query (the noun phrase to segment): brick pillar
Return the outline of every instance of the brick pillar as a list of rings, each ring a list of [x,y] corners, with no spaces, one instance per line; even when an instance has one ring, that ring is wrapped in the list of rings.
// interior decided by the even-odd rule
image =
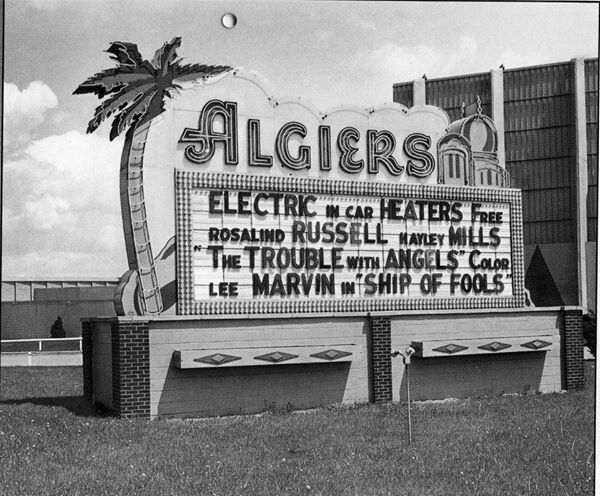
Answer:
[[[83,376],[83,390],[84,398],[91,402],[93,401],[93,373],[92,350],[92,321],[82,321],[82,354]]]
[[[563,321],[562,344],[561,348],[563,356],[562,359],[565,378],[565,386],[567,390],[583,389],[584,385],[583,341],[583,318],[581,310],[563,310]]]
[[[150,418],[150,388],[149,345],[149,329],[148,322],[114,322],[111,329],[112,363],[113,410],[116,415],[122,418]]]
[[[391,343],[391,319],[388,317],[371,317],[371,351],[372,355],[371,359],[372,369],[372,399],[374,403],[392,401],[392,386]]]

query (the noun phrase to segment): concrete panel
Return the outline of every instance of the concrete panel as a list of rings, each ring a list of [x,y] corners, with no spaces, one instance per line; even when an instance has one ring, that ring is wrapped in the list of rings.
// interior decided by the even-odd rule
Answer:
[[[368,401],[369,395],[367,346],[369,329],[365,318],[336,319],[289,319],[236,321],[154,322],[150,323],[151,383],[151,416],[206,416],[257,412],[281,408],[306,408],[346,402]],[[336,344],[340,346],[352,344],[355,351],[352,362],[344,363],[292,364],[287,365],[196,369],[180,370],[172,362],[173,350],[207,348],[223,350],[245,347],[276,351],[285,346],[308,346],[334,348]]]
[[[220,371],[220,375],[204,375],[205,370],[193,370],[195,387],[184,391],[164,389],[156,413],[163,415],[205,415],[209,416],[260,412],[271,409],[306,408],[342,403],[348,384],[350,364],[344,363],[295,365],[270,369],[269,373],[253,374],[234,368]]]
[[[500,336],[515,337],[537,334],[544,334],[549,329],[551,334],[555,334],[559,324],[559,315],[555,312],[536,312],[532,315],[517,313],[502,314],[494,313],[484,314],[452,314],[444,316],[436,315],[429,315],[393,318],[391,323],[392,329],[392,345],[396,348],[395,342],[405,338],[408,347],[410,341],[447,339],[496,338]]]
[[[486,355],[469,355],[458,361],[452,358],[437,358],[413,360],[410,366],[411,396],[415,399],[440,399],[450,397],[459,397],[488,396],[506,393],[521,393],[536,392],[540,390],[545,364],[548,358],[544,352],[524,354]],[[398,395],[398,399],[406,399],[406,374],[402,374],[401,384],[394,383],[394,395]]]
[[[541,391],[546,392],[559,391],[561,387],[560,349],[557,345],[552,350],[523,353],[515,353],[419,358],[413,358],[410,365],[411,396],[415,399],[433,399]],[[519,312],[503,314],[454,315],[405,318],[392,318],[392,348],[403,350],[413,341],[444,340],[448,343],[460,344],[460,340],[481,340],[485,338],[501,341],[502,337],[513,339],[519,337],[527,339],[542,335],[552,336],[555,343],[560,343],[560,313],[550,312]],[[393,401],[406,400],[406,368],[400,358],[393,358],[392,363]]]

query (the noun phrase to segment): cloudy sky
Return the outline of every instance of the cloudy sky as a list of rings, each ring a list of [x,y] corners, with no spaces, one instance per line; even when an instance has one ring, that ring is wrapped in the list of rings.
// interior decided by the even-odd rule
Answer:
[[[84,132],[98,102],[94,96],[73,96],[72,91],[91,74],[114,65],[103,51],[114,41],[135,41],[144,57],[151,59],[156,49],[175,36],[183,37],[179,53],[186,63],[202,62],[240,67],[258,72],[276,95],[302,96],[323,110],[338,104],[376,105],[392,99],[392,83],[413,80],[425,73],[430,78],[485,71],[503,64],[508,68],[570,60],[575,57],[598,57],[598,5],[578,3],[339,2],[249,2],[186,0],[5,0],[3,149],[2,278],[119,277],[126,269],[118,190],[118,173],[122,139],[108,142],[108,124],[89,136]],[[229,31],[219,24],[225,12],[235,12],[239,24]]]

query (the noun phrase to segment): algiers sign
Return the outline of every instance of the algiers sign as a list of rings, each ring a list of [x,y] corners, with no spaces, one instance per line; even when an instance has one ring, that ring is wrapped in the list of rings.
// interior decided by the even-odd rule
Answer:
[[[175,53],[179,38],[160,49],[152,63],[142,60],[133,44],[111,44],[119,67],[92,77],[79,88],[103,96],[115,87],[115,95],[97,110],[91,130],[106,116],[111,105],[125,105],[124,89],[133,72],[143,75],[130,104],[121,107],[113,126],[114,136],[129,126],[121,166],[122,207],[130,270],[123,278],[116,301],[119,313],[176,313],[183,314],[289,312],[319,312],[521,306],[524,300],[519,191],[468,187],[484,169],[475,167],[467,138],[449,133],[447,113],[433,106],[407,108],[394,102],[369,109],[339,107],[323,114],[299,98],[274,98],[254,74],[212,66],[179,66]],[[440,159],[450,177],[461,176],[461,187],[438,186],[444,181]],[[154,247],[162,249],[155,260],[151,252]],[[143,104],[137,115],[131,108]]]
[[[257,118],[247,118],[244,128],[238,124],[238,102],[215,100],[206,103],[200,114],[198,128],[185,128],[179,142],[188,144],[184,152],[185,158],[193,163],[204,164],[213,158],[218,144],[222,144],[224,149],[222,164],[237,166],[240,162],[239,149],[240,129],[246,129],[245,138],[246,157],[248,168],[257,167],[263,168],[272,167],[276,162],[285,169],[299,171],[315,167],[320,171],[332,171],[332,126],[318,123],[336,121],[327,115],[319,115],[316,123],[313,115],[309,115],[308,125],[297,121],[288,121],[281,125],[266,147],[275,150],[274,155],[261,152],[266,146],[261,142],[261,120]],[[430,135],[413,132],[404,138],[402,147],[406,158],[399,161],[395,156],[397,144],[396,134],[387,129],[367,129],[362,141],[359,125],[354,124],[337,130],[333,140],[336,145],[334,163],[342,172],[353,175],[360,174],[363,170],[370,175],[378,174],[382,167],[392,176],[400,176],[405,172],[411,177],[426,178],[435,171],[435,157],[429,152],[432,142]],[[375,113],[373,109],[365,113],[361,128],[373,126],[371,115]],[[406,110],[389,105],[387,109],[404,114]],[[304,106],[311,114],[314,110],[297,100],[293,103]],[[315,152],[310,145],[299,143],[319,143]],[[223,130],[216,130],[220,123]],[[270,117],[271,122],[277,119]]]

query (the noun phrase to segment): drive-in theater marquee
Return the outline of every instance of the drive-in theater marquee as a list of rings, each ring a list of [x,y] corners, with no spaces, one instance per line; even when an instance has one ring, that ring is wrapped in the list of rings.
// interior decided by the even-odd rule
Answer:
[[[186,91],[174,102],[171,139],[176,139],[175,166],[178,314],[345,312],[399,310],[516,307],[524,305],[523,245],[520,191],[512,189],[441,185],[439,144],[449,134],[447,114],[433,106],[407,108],[394,103],[367,110],[340,108],[322,114],[300,99],[274,99],[254,75],[234,71]]]

